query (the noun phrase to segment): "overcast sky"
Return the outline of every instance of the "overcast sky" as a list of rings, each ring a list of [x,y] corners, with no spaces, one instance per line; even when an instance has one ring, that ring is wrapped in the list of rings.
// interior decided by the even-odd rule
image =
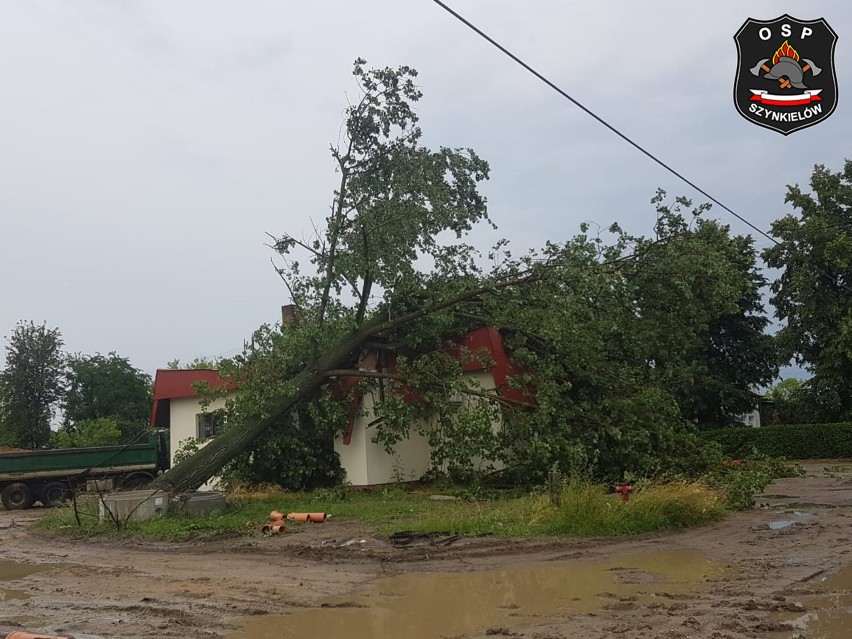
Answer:
[[[276,321],[287,293],[270,265],[265,233],[298,232],[327,211],[335,177],[327,146],[336,139],[347,94],[353,94],[351,63],[359,55],[375,66],[408,64],[418,69],[424,97],[418,107],[427,145],[470,146],[491,163],[492,179],[484,188],[498,233],[482,228],[476,238],[484,247],[505,234],[517,250],[574,235],[582,221],[617,222],[636,232],[649,232],[655,216],[649,201],[656,188],[703,199],[465,29],[429,0],[226,1],[0,0],[0,334],[8,335],[20,318],[60,327],[70,352],[117,352],[150,374],[173,358],[234,355],[259,324]],[[763,229],[788,210],[783,201],[786,183],[806,183],[816,162],[838,169],[851,153],[849,88],[852,84],[852,2],[686,2],[449,0],[451,5],[542,71],[563,88]],[[771,19],[785,12],[804,19],[825,17],[840,37],[837,46],[839,107],[827,121],[787,137],[748,123],[736,111],[731,100],[736,63],[733,35],[746,18]],[[748,228],[715,208],[712,213],[744,233]]]

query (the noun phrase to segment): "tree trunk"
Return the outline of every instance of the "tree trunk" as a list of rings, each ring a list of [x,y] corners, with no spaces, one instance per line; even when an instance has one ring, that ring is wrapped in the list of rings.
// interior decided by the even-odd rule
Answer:
[[[150,488],[157,488],[173,492],[188,491],[196,489],[220,471],[229,462],[240,454],[250,449],[263,433],[291,412],[296,405],[309,398],[329,380],[328,371],[351,366],[363,345],[388,322],[380,320],[369,322],[330,349],[291,379],[293,391],[276,402],[267,417],[248,421],[226,430],[190,457],[177,465],[150,484]]]

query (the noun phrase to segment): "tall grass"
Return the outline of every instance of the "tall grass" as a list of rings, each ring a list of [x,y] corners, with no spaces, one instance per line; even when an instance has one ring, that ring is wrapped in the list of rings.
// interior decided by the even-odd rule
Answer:
[[[721,520],[727,511],[717,494],[702,483],[686,482],[652,485],[638,491],[626,503],[619,495],[608,494],[602,486],[582,481],[571,481],[563,488],[559,505],[551,505],[549,495],[537,494],[496,503],[480,505],[477,511],[468,504],[459,505],[449,516],[441,516],[431,513],[417,521],[408,522],[411,530],[431,532],[451,532],[457,534],[490,534],[502,536],[568,535],[585,536],[612,536],[643,533],[656,530],[689,527]]]

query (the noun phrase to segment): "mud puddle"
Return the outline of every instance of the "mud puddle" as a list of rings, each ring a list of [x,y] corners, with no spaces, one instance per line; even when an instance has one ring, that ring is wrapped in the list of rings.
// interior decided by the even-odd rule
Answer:
[[[821,639],[847,639],[852,636],[852,563],[813,588],[815,594],[802,597],[802,603],[807,610],[806,614],[800,615],[784,614],[780,616],[788,628],[805,632],[805,636]]]
[[[29,598],[29,594],[22,590],[0,588],[0,603],[17,599],[25,599]]]
[[[30,597],[24,590],[5,588],[1,582],[16,581],[46,569],[44,566],[24,564],[2,560],[0,560],[0,602],[16,599],[25,599]]]
[[[268,639],[286,637],[312,638],[346,636],[352,639],[371,639],[378,636],[397,636],[409,639],[434,639],[486,631],[490,628],[544,624],[547,619],[584,615],[607,609],[626,610],[659,598],[664,599],[703,590],[707,581],[722,575],[722,567],[689,550],[627,555],[596,563],[527,564],[500,570],[445,573],[416,573],[378,579],[349,596],[324,599],[319,608],[295,609],[288,614],[246,618],[240,621],[243,631],[229,635],[227,639]]]

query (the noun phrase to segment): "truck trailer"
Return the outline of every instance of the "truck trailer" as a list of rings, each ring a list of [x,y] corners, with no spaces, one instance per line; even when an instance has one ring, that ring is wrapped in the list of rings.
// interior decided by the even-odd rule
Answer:
[[[167,433],[153,432],[146,442],[117,446],[0,452],[0,493],[3,505],[7,510],[18,510],[30,508],[37,501],[46,507],[58,506],[75,490],[90,480],[111,480],[114,486],[127,490],[141,488],[170,466],[167,445]]]

